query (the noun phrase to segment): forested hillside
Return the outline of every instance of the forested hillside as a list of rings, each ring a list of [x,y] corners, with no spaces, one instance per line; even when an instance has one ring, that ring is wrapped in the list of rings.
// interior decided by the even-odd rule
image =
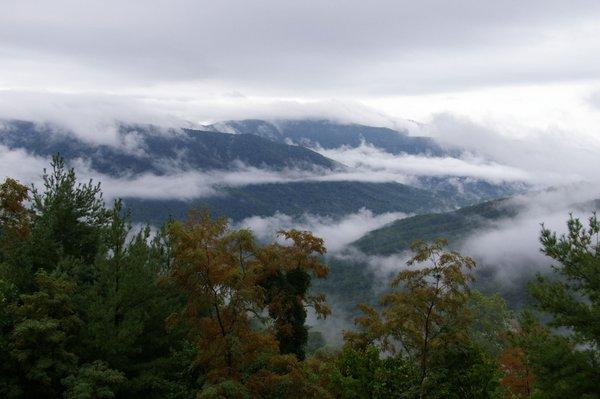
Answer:
[[[405,132],[398,131],[387,128],[368,126],[357,124],[345,124],[324,120],[280,120],[271,122],[262,120],[241,120],[239,121],[226,121],[209,127],[218,131],[230,131],[240,134],[249,134],[261,136],[275,141],[287,143],[291,142],[300,145],[311,147],[321,147],[327,149],[337,148],[342,146],[357,147],[364,143],[369,144],[394,154],[404,153],[409,154],[424,154],[436,156],[446,155],[457,152],[443,148],[429,137],[416,137],[410,136]]]
[[[236,163],[259,168],[263,167],[278,170],[286,168],[297,169],[332,169],[342,166],[321,155],[303,147],[286,145],[252,135],[234,135],[205,131],[186,129],[168,129],[150,125],[118,125],[114,143],[99,143],[88,140],[84,141],[72,132],[49,125],[45,126],[25,121],[2,121],[0,125],[0,143],[12,149],[23,149],[37,156],[50,157],[59,152],[67,161],[79,158],[88,162],[92,168],[98,172],[114,176],[120,176],[144,173],[167,174],[172,168],[182,168],[188,170],[235,169]]]
[[[600,224],[595,215],[585,224],[571,217],[566,235],[560,236],[543,227],[540,236],[542,251],[556,262],[552,274],[531,282],[530,289],[536,309],[514,315],[499,295],[485,296],[472,288],[477,265],[469,256],[447,250],[445,239],[413,243],[411,259],[389,280],[389,286],[375,306],[360,303],[360,293],[354,297],[361,312],[353,328],[343,332],[341,347],[326,346],[307,326],[308,311],[320,317],[333,317],[325,295],[312,289],[313,281],[327,279],[329,272],[321,257],[326,251],[323,240],[306,231],[284,230],[272,242],[258,243],[250,230],[232,230],[225,219],[214,219],[206,212],[191,213],[185,221],[170,221],[158,230],[133,228],[119,199],[107,207],[95,182],[80,183],[61,158],[55,158],[39,186],[29,187],[9,178],[0,185],[0,358],[0,397],[13,398],[463,398],[591,398],[600,397],[597,322]],[[537,320],[542,311],[547,324]]]
[[[339,217],[367,208],[376,213],[393,212],[419,213],[435,210],[450,209],[456,205],[456,200],[438,195],[437,193],[397,183],[378,183],[341,181],[339,182],[293,182],[284,184],[274,183],[236,187],[222,187],[217,195],[206,197],[191,201],[177,200],[168,201],[162,200],[141,200],[133,198],[124,198],[125,204],[133,210],[133,217],[138,221],[161,223],[171,216],[175,218],[184,218],[189,209],[209,208],[214,215],[229,217],[234,220],[238,220],[255,215],[268,216],[278,212],[294,216],[309,214]]]
[[[423,214],[398,220],[377,230],[372,231],[352,244],[366,254],[388,255],[394,253],[398,253],[409,249],[412,242],[419,239],[428,241],[441,237],[448,237],[453,247],[458,247],[464,239],[478,229],[488,226],[492,221],[517,216],[519,206],[504,199],[501,199],[461,208],[453,212]]]
[[[120,194],[136,222],[162,223],[171,217],[183,218],[189,209],[208,207],[214,214],[237,220],[257,215],[266,216],[282,213],[293,216],[304,214],[338,217],[366,208],[377,214],[389,212],[421,213],[440,212],[512,195],[527,187],[519,182],[496,182],[464,176],[426,175],[413,176],[386,174],[380,178],[371,178],[372,171],[349,166],[329,158],[307,147],[318,137],[324,141],[319,146],[330,148],[358,147],[365,141],[386,153],[419,155],[429,159],[434,156],[452,156],[431,139],[411,136],[391,129],[312,120],[280,121],[276,126],[268,122],[252,120],[229,122],[206,127],[212,131],[167,128],[151,125],[115,124],[113,138],[99,142],[91,135],[84,137],[70,130],[53,125],[14,120],[0,121],[0,146],[8,151],[22,151],[36,159],[48,159],[58,152],[69,165],[81,168],[91,177],[102,176],[113,179],[120,190],[137,185],[136,178],[144,186],[157,184],[158,180],[180,182],[176,188],[162,190],[161,195],[145,194],[147,186],[128,194]],[[234,129],[238,134],[223,133],[215,129]]]

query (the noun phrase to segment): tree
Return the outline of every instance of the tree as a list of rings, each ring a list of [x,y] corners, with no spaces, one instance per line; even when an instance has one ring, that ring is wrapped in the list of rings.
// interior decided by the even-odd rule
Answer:
[[[82,332],[81,343],[82,361],[92,363],[97,359],[102,359],[108,367],[123,374],[122,389],[127,395],[153,397],[163,397],[165,389],[172,389],[167,379],[174,367],[169,361],[173,350],[179,350],[180,331],[176,330],[167,330],[165,320],[181,300],[170,286],[160,283],[160,276],[168,266],[168,259],[161,254],[160,231],[151,241],[149,226],[135,232],[128,221],[129,213],[124,213],[121,201],[116,200],[110,212],[109,224],[102,238],[97,257],[92,267],[92,281],[82,286],[79,294],[81,311],[84,316],[85,326]]]
[[[29,234],[31,221],[31,213],[26,207],[24,203],[29,199],[29,189],[13,179],[7,178],[4,183],[0,187],[0,225],[1,259],[5,258],[8,251],[9,251]]]
[[[5,360],[0,363],[0,396],[8,398],[19,397],[23,394],[14,365],[10,360],[9,347],[10,335],[15,323],[15,305],[19,299],[19,287],[30,281],[32,277],[24,267],[15,261],[22,242],[29,234],[31,226],[31,215],[25,204],[29,197],[28,188],[8,177],[0,187],[0,358]]]
[[[100,184],[95,184],[90,180],[87,184],[78,183],[74,170],[66,166],[64,161],[60,156],[56,156],[52,159],[50,172],[44,169],[42,192],[35,185],[32,189],[32,210],[34,214],[34,219],[28,260],[34,273],[40,268],[51,270],[58,264],[59,260],[67,257],[88,266],[93,263],[98,252],[103,231],[108,222],[110,214],[103,202]],[[87,271],[82,271],[82,278]]]
[[[258,250],[256,256],[263,266],[257,283],[264,289],[266,294],[265,299],[270,316],[275,320],[276,337],[278,341],[280,352],[284,354],[293,353],[300,361],[305,359],[305,349],[308,338],[308,330],[305,324],[307,315],[306,307],[312,306],[319,317],[325,317],[331,312],[325,304],[323,295],[316,295],[312,296],[308,294],[311,281],[311,272],[317,278],[325,278],[329,271],[317,255],[323,255],[326,251],[322,240],[305,231],[290,230],[279,232],[279,236],[292,241],[292,246],[273,244]]]
[[[261,314],[262,292],[255,283],[258,264],[250,257],[255,246],[254,240],[249,231],[227,232],[227,222],[222,219],[212,220],[207,212],[202,213],[192,213],[185,223],[173,222],[168,230],[173,248],[172,278],[187,300],[182,311],[172,319],[185,321],[189,324],[191,339],[198,348],[197,364],[204,370],[209,381],[217,382],[223,379],[236,379],[261,352],[276,349],[276,342],[270,336],[252,328],[250,315],[255,315],[260,320]]]
[[[400,271],[392,281],[393,291],[383,296],[381,303],[383,309],[381,314],[373,307],[360,305],[365,315],[356,319],[356,323],[363,331],[346,333],[345,338],[351,344],[363,347],[374,344],[380,346],[384,351],[406,357],[417,364],[419,369],[418,385],[420,398],[427,396],[429,388],[428,379],[432,372],[431,353],[443,347],[468,340],[468,328],[470,321],[466,307],[469,291],[468,283],[473,279],[468,272],[476,265],[472,259],[453,252],[444,252],[445,240],[440,239],[429,245],[423,242],[416,242],[412,247],[415,252],[414,257],[407,262],[409,266],[420,266],[414,269],[410,268]]]
[[[110,369],[104,362],[96,361],[90,364],[85,364],[79,367],[76,374],[70,376],[64,379],[64,384],[66,387],[65,399],[110,399],[115,397],[119,388],[126,380],[122,373]]]
[[[600,222],[595,214],[589,218],[587,228],[583,226],[580,220],[571,216],[567,223],[568,233],[559,237],[556,233],[551,231],[543,226],[540,238],[542,245],[542,253],[559,262],[553,269],[558,278],[554,279],[538,276],[536,283],[530,286],[532,294],[536,300],[539,309],[552,315],[551,325],[555,327],[564,327],[573,331],[577,340],[590,346],[596,350],[600,350]]]
[[[324,310],[321,296],[313,299],[306,296],[306,282],[301,276],[298,282],[289,271],[313,271],[320,276],[324,273],[322,264],[312,254],[322,249],[322,242],[308,233],[291,231],[283,234],[294,242],[291,246],[275,245],[259,247],[248,230],[229,231],[225,219],[212,220],[208,212],[192,213],[186,222],[173,222],[168,230],[172,250],[171,278],[186,300],[182,310],[171,317],[171,324],[183,322],[188,326],[189,340],[195,345],[197,355],[193,365],[200,369],[203,376],[200,389],[200,397],[289,397],[310,397],[317,386],[309,382],[309,375],[295,357],[281,352],[277,336],[292,341],[299,336],[297,324],[283,334],[276,335],[289,320],[284,313],[289,305],[297,312],[290,320],[295,323],[302,319],[305,303],[312,303]],[[266,283],[269,276],[276,276],[275,283]],[[285,277],[285,284],[278,283],[281,276]],[[295,283],[301,286],[296,290]]]
[[[429,378],[429,390],[426,397],[443,399],[486,398],[500,398],[501,392],[500,380],[501,376],[496,359],[488,353],[486,349],[473,340],[469,340],[463,343],[440,346],[438,350],[432,352],[431,371]]]
[[[505,300],[498,294],[487,296],[476,290],[471,290],[469,296],[467,306],[472,322],[469,332],[472,340],[478,346],[483,349],[490,355],[497,358],[506,346],[506,336],[512,327],[512,322],[514,318],[513,314],[509,311]]]
[[[504,373],[504,377],[501,382],[506,389],[510,397],[519,398],[553,398],[557,399],[566,397],[589,398],[596,398],[600,397],[597,386],[599,365],[598,360],[592,352],[578,349],[570,337],[555,334],[546,326],[542,325],[530,312],[524,312],[520,317],[517,325],[507,336],[507,347],[500,357],[501,368]]]
[[[319,374],[322,380],[321,384],[327,387],[335,398],[344,399],[370,399],[413,398],[418,395],[418,387],[417,383],[419,375],[418,370],[412,363],[401,357],[390,357],[382,358],[378,347],[372,346],[361,348],[356,348],[346,345],[337,353],[317,359],[320,364]]]
[[[540,342],[534,339],[530,343],[529,348],[524,348],[528,358],[533,359],[535,382],[540,390],[548,397],[552,397],[561,392],[579,392],[580,397],[600,398],[600,386],[588,382],[600,380],[600,222],[594,213],[588,220],[587,227],[578,219],[571,215],[567,223],[567,233],[559,236],[542,225],[540,238],[543,253],[558,262],[553,268],[555,278],[540,275],[534,283],[530,284],[530,290],[536,301],[536,308],[551,316],[548,326],[563,329],[563,336],[554,334],[529,320],[527,326],[532,329],[543,332],[549,345],[540,347]],[[550,388],[550,384],[556,385],[554,389]]]
[[[62,391],[61,380],[68,376],[76,369],[78,358],[74,351],[75,339],[83,324],[76,313],[76,307],[73,297],[75,290],[75,284],[62,273],[57,270],[51,273],[42,270],[36,273],[35,283],[38,290],[30,294],[21,295],[22,304],[16,308],[17,320],[10,338],[11,356],[16,362],[25,380],[22,385],[27,397],[57,397]]]

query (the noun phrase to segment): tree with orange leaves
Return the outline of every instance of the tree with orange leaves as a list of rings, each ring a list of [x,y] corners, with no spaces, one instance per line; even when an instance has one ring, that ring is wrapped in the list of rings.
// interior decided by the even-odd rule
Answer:
[[[501,369],[504,375],[501,380],[501,384],[504,388],[508,397],[517,399],[530,398],[532,394],[532,386],[534,378],[530,365],[524,350],[519,347],[508,347],[501,355],[499,361]]]
[[[281,353],[292,353],[300,360],[305,359],[305,347],[308,336],[308,330],[305,324],[307,314],[306,307],[312,306],[319,317],[325,317],[331,312],[325,304],[323,295],[308,295],[311,279],[311,273],[318,278],[325,278],[328,273],[327,267],[323,264],[318,256],[325,253],[325,248],[322,240],[305,231],[290,230],[278,232],[280,237],[292,241],[292,245],[287,246],[276,243],[264,247],[259,250],[257,256],[263,267],[258,282],[265,291],[265,298],[270,317],[274,320],[277,339]]]
[[[31,217],[31,212],[26,208],[25,203],[29,198],[29,189],[15,180],[8,177],[0,187],[0,226],[2,226],[2,237],[4,241],[9,233],[15,234],[20,239],[27,235],[30,227]]]
[[[286,292],[287,287],[265,284],[271,276],[290,277],[292,271],[312,272],[317,276],[326,276],[326,268],[313,253],[324,253],[322,241],[307,233],[294,231],[282,232],[282,237],[292,239],[292,245],[273,244],[260,248],[249,230],[229,231],[227,222],[223,219],[212,220],[208,212],[192,213],[186,222],[173,222],[169,228],[173,260],[171,278],[186,299],[182,310],[170,318],[171,323],[181,321],[187,323],[190,333],[189,338],[197,350],[195,365],[204,377],[202,395],[222,394],[226,396],[239,396],[257,394],[265,398],[272,387],[269,381],[289,386],[298,385],[298,379],[302,380],[304,373],[295,357],[280,353],[278,338],[293,335],[293,330],[283,328],[288,321],[285,316],[290,307],[313,304],[321,314],[326,314],[322,297],[310,298],[302,286],[297,292]],[[299,395],[308,388],[309,384],[299,384],[304,387],[293,395]],[[293,285],[293,277],[287,281]]]

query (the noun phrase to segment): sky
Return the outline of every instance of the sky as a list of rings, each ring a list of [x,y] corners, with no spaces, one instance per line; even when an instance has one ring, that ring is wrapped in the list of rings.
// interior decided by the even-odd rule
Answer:
[[[437,113],[450,112],[492,124],[511,134],[526,134],[522,128],[575,128],[582,136],[597,121],[600,104],[600,3],[592,0],[412,1],[255,1],[231,0],[217,1],[53,1],[3,0],[0,16],[0,89],[5,101],[0,102],[1,114],[26,112],[23,108],[38,106],[71,110],[98,105],[105,112],[121,113],[125,103],[136,110],[135,117],[144,119],[157,112],[166,118],[181,118],[195,122],[253,115],[295,115],[321,113],[390,123],[401,118],[427,122]]]

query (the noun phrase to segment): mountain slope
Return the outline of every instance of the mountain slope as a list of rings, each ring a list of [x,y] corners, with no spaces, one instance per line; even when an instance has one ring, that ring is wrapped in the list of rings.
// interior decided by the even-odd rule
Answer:
[[[248,166],[278,170],[285,169],[326,169],[330,170],[340,167],[340,164],[306,148],[278,143],[253,135],[235,135],[187,129],[160,129],[151,125],[139,126],[121,126],[118,132],[116,145],[96,144],[84,141],[70,133],[22,121],[8,121],[3,124],[0,133],[0,143],[12,149],[19,148],[36,155],[47,157],[59,153],[67,159],[81,158],[90,163],[91,167],[96,171],[114,176],[144,173],[164,174],[168,169],[179,168],[191,170],[230,169],[240,162]]]
[[[278,212],[293,216],[299,216],[305,213],[324,216],[339,217],[367,208],[375,213],[394,212],[416,213],[447,209],[454,204],[447,204],[444,199],[432,192],[396,183],[370,183],[346,181],[334,182],[299,182],[260,184],[237,187],[222,187],[221,195],[188,201],[178,200],[144,200],[132,198],[125,198],[125,204],[133,210],[133,217],[140,221],[162,222],[170,216],[177,218],[185,217],[189,209],[197,209],[208,208],[216,215],[228,217],[237,220],[256,215],[261,216],[270,216]]]
[[[423,214],[398,220],[371,232],[356,241],[352,245],[366,254],[373,255],[388,255],[408,249],[414,240],[423,240],[428,241],[440,237],[446,238],[453,244],[457,244],[475,230],[482,227],[491,222],[503,218],[512,217],[517,214],[518,209],[515,205],[509,204],[507,200],[502,199],[462,208],[453,212]]]
[[[306,213],[317,215],[338,217],[366,208],[376,214],[386,212],[427,213],[452,209],[487,199],[510,195],[513,188],[460,178],[427,177],[419,180],[420,188],[397,183],[313,180],[318,176],[325,176],[332,172],[353,170],[307,148],[269,140],[290,141],[276,136],[281,133],[280,127],[260,121],[244,121],[239,123],[259,131],[261,136],[250,134],[233,134],[185,129],[165,129],[150,125],[120,126],[111,145],[86,141],[67,131],[23,121],[0,122],[0,144],[13,149],[21,149],[38,156],[47,157],[59,153],[68,160],[81,159],[95,171],[115,177],[133,178],[146,174],[174,176],[183,171],[197,171],[198,184],[209,184],[220,193],[216,196],[182,200],[175,189],[160,199],[127,198],[127,204],[133,210],[136,221],[160,223],[170,216],[184,218],[189,208],[210,208],[214,213],[237,220],[254,215],[269,216],[279,212],[294,216]],[[411,144],[415,139],[391,130],[357,125],[341,125],[323,121],[281,122],[280,126],[286,126],[299,137],[305,137],[305,132],[330,138],[333,146],[342,143],[360,145],[360,133],[372,137],[385,137]],[[307,174],[309,181],[289,181],[259,185],[253,178],[254,173],[243,166],[279,171],[293,169],[315,172]],[[202,173],[215,170],[246,171],[247,184],[242,186],[227,186],[223,184],[202,182]],[[197,184],[193,173],[186,184]],[[412,151],[421,151],[415,146],[402,148]]]
[[[364,142],[391,153],[424,154],[438,156],[448,153],[432,139],[427,137],[412,137],[405,133],[386,128],[367,126],[356,124],[342,124],[324,120],[283,120],[272,122],[261,120],[241,120],[239,121],[229,121],[210,126],[214,130],[256,135],[280,142],[291,142],[295,144],[311,147],[319,146],[326,149],[338,148],[342,146],[357,147]]]

